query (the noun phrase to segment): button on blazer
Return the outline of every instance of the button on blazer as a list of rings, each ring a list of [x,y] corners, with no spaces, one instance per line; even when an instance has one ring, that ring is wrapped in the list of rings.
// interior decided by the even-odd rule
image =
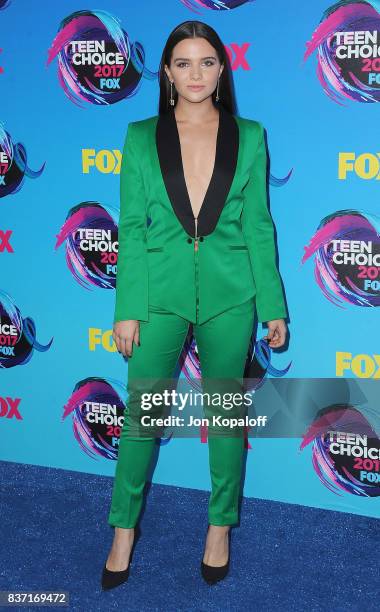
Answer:
[[[263,126],[260,122],[229,113],[223,106],[219,106],[219,125],[217,135],[215,163],[211,179],[198,216],[196,225],[185,181],[178,129],[173,108],[164,114],[129,123],[125,139],[120,170],[120,211],[118,236],[119,248],[118,252],[114,322],[131,319],[149,322],[149,305],[158,306],[183,317],[194,323],[198,306],[200,324],[230,308],[244,302],[254,295],[258,320],[262,322],[287,317],[287,313],[280,276],[276,264],[276,254],[273,222],[267,206],[267,160]]]

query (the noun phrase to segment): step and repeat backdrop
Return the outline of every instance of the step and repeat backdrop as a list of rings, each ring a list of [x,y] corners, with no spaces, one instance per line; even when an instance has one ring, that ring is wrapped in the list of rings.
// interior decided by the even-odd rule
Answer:
[[[253,427],[247,425],[244,495],[372,516],[380,516],[379,382],[380,378],[380,197],[379,107],[380,95],[380,1],[374,1],[220,0],[107,0],[93,5],[76,0],[47,1],[0,0],[0,442],[0,459],[90,473],[113,476],[127,392],[128,362],[118,352],[112,338],[117,261],[120,161],[128,123],[157,114],[159,90],[157,76],[162,49],[171,30],[185,20],[201,20],[215,28],[226,47],[233,75],[239,115],[264,123],[270,161],[269,192],[271,213],[276,226],[279,263],[289,310],[289,342],[283,351],[269,351],[262,339],[267,330],[260,323],[255,328],[247,361],[258,375],[257,395],[271,388],[272,408],[280,397],[285,426],[306,403],[308,414],[303,430],[274,436],[252,436]],[[207,432],[200,428],[199,436],[183,440],[169,435],[156,440],[161,449],[152,482],[209,490]],[[201,376],[196,344],[190,330],[179,364],[179,379]]]

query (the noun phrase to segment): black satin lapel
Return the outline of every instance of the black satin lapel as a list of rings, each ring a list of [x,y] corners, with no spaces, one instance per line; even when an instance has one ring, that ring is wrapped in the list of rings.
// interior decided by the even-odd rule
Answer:
[[[239,149],[239,127],[233,115],[220,106],[220,121],[216,153],[215,166],[215,170],[198,217],[198,236],[204,236],[212,233],[216,226],[225,203],[235,175],[237,164]]]
[[[176,129],[174,112],[172,108],[166,113],[159,116],[156,126],[156,142],[157,150],[162,176],[166,189],[168,195],[174,211],[177,217],[188,234],[194,236],[195,228],[193,215],[182,170],[181,151]]]
[[[239,128],[233,116],[220,105],[219,127],[216,147],[215,168],[198,217],[198,236],[204,236],[213,232],[216,226],[232,184],[236,170],[239,148]],[[188,234],[194,237],[195,233],[194,217],[189,198],[183,172],[180,143],[175,122],[174,108],[171,108],[167,113],[159,115],[156,126],[156,146],[163,180],[175,214]]]

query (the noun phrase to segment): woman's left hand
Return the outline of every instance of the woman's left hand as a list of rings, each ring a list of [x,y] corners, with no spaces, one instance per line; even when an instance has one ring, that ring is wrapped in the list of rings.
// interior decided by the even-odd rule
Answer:
[[[278,348],[284,345],[287,331],[287,327],[284,319],[278,319],[267,322],[268,328],[268,334],[263,338],[268,340],[268,345],[272,348]]]

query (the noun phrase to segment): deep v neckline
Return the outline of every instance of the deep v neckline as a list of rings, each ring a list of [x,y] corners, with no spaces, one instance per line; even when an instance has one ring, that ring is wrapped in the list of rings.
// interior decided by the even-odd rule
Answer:
[[[152,139],[152,153],[154,158],[158,163],[159,178],[174,212],[186,233],[186,237],[206,236],[213,232],[217,224],[225,203],[232,188],[235,175],[238,169],[242,151],[240,140],[240,126],[235,116],[220,105],[219,109],[219,123],[213,172],[201,207],[198,214],[197,227],[195,222],[184,175],[178,130],[176,124],[173,107],[158,115],[154,124],[154,135]]]
[[[177,152],[179,159],[180,174],[183,190],[186,196],[189,209],[192,213],[193,218],[199,220],[201,213],[209,194],[213,188],[216,179],[216,175],[218,160],[218,156],[220,148],[221,126],[222,114],[220,108],[217,109],[219,114],[217,131],[216,140],[214,162],[211,176],[203,198],[197,215],[194,214],[194,210],[192,206],[188,189],[186,182],[185,175],[181,144],[177,121],[175,116],[174,107],[172,110],[172,117],[174,123],[177,147]]]

